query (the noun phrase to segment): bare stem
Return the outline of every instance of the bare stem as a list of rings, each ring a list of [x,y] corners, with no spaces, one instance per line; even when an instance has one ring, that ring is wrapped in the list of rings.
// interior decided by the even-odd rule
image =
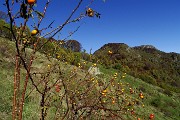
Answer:
[[[25,82],[23,88],[24,88],[22,94],[21,102],[20,107],[20,114],[19,112],[20,116],[19,114],[19,120],[22,120],[23,107],[24,105],[25,95],[28,83],[29,76],[30,74],[31,66],[33,62],[33,57],[32,55],[30,62],[29,67],[28,65],[28,70],[27,70]]]
[[[46,11],[49,4],[51,0],[48,0],[46,3],[45,7],[44,8],[43,17],[41,17],[38,23],[38,29],[42,21],[45,16]]]
[[[18,57],[17,54],[15,59],[16,61],[14,75],[14,87],[13,100],[13,106],[12,115],[12,119],[15,120],[16,119],[17,109],[16,97],[17,93],[16,94],[17,90],[17,73],[18,61]]]

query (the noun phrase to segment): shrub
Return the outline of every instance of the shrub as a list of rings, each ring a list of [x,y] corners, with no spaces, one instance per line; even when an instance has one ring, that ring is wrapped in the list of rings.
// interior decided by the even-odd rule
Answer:
[[[150,76],[146,74],[141,74],[140,73],[139,78],[151,84],[156,85],[157,85],[156,80]]]
[[[122,70],[122,65],[118,63],[114,65],[113,68],[118,70]]]
[[[171,91],[166,89],[162,92],[165,94],[169,96],[172,96],[173,95]]]
[[[162,105],[161,98],[158,97],[158,98],[153,99],[150,103],[151,105],[158,108],[159,107]]]

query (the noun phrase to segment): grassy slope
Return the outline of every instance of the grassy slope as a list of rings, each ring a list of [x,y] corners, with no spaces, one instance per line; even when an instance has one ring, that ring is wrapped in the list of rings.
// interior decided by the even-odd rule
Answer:
[[[160,88],[146,83],[139,79],[134,78],[131,76],[127,75],[125,78],[121,79],[121,77],[123,73],[119,72],[119,76],[117,80],[125,85],[125,91],[129,92],[129,86],[126,86],[127,83],[129,83],[131,88],[140,90],[145,94],[145,98],[143,102],[146,106],[144,108],[140,108],[135,112],[140,113],[144,113],[148,115],[151,113],[155,113],[156,120],[178,120],[178,119],[180,115],[180,95],[176,94],[177,93],[172,93],[172,96],[168,96],[164,94],[164,90]],[[11,118],[11,114],[13,87],[13,77],[14,65],[13,61],[15,48],[13,47],[13,43],[5,39],[0,38],[0,50],[1,48],[0,55],[0,104],[0,120],[10,120]],[[39,110],[40,112],[39,104],[39,100],[40,100],[35,91],[31,94],[31,95],[26,101],[23,115],[25,120],[26,119],[31,120],[40,118],[39,117]],[[33,65],[33,69],[36,70],[43,70],[43,66],[49,64],[49,61],[44,60],[46,59],[44,55],[38,53],[36,62]],[[99,76],[105,80],[108,79],[117,71],[113,69],[104,69],[101,65],[100,70],[103,74]],[[79,74],[84,75],[83,71],[79,70]],[[52,119],[53,114],[50,114],[48,119]],[[2,48],[6,50],[2,53]]]
[[[129,83],[133,89],[138,89],[142,91],[145,95],[144,104],[146,106],[138,111],[144,112],[146,113],[144,114],[155,113],[156,117],[157,120],[170,120],[170,119],[174,120],[178,120],[180,115],[180,95],[176,93],[172,93],[172,96],[167,96],[169,95],[165,94],[163,89],[159,87],[155,86],[152,85],[145,82],[141,80],[128,75],[123,79],[120,81],[125,84],[125,83]],[[112,69],[111,70],[107,69],[102,68],[104,67],[99,67],[101,68],[100,71],[102,71],[106,74],[104,75],[110,74],[112,74],[116,71]],[[129,87],[126,88],[127,92]],[[119,73],[122,74],[124,73]]]
[[[12,87],[13,87],[13,70],[14,72],[13,66],[14,66],[11,60],[9,59],[12,59],[10,54],[8,53],[14,54],[13,51],[12,46],[11,48],[12,43],[8,40],[0,38],[0,104],[0,119],[6,120],[4,119],[10,119],[9,117],[11,113],[11,103],[13,91]],[[10,51],[6,51],[7,48]]]

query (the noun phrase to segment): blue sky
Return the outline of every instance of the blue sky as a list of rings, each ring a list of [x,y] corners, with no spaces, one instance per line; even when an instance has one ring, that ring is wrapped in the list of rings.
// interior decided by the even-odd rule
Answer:
[[[80,29],[70,38],[77,40],[82,44],[83,48],[87,50],[88,53],[91,48],[93,52],[101,47],[105,44],[110,43],[125,43],[131,47],[135,46],[144,45],[152,45],[162,51],[169,52],[175,52],[180,53],[180,0],[107,0],[104,3],[103,0],[96,0],[90,7],[95,10],[101,13],[101,19],[93,18],[86,18],[79,22],[66,26],[64,30],[54,38],[57,38],[63,39],[65,37],[71,32],[81,25]],[[78,0],[52,0],[47,11],[46,18],[42,23],[41,27],[46,26],[54,20],[53,28],[58,25],[62,24],[65,19],[66,19],[78,2]],[[75,15],[74,18],[80,13],[85,11],[85,7],[89,2],[91,0],[84,0],[82,5]],[[46,0],[38,0],[36,9],[42,11]],[[5,10],[1,3],[0,10]],[[29,26],[31,23],[29,21]]]

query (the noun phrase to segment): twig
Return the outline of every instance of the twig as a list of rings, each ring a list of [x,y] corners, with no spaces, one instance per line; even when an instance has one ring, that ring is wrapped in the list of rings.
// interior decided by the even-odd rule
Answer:
[[[44,8],[43,16],[45,16],[46,11],[49,4],[51,0],[47,0],[46,4]],[[41,17],[39,21],[37,27],[38,25],[38,29],[44,17]]]

